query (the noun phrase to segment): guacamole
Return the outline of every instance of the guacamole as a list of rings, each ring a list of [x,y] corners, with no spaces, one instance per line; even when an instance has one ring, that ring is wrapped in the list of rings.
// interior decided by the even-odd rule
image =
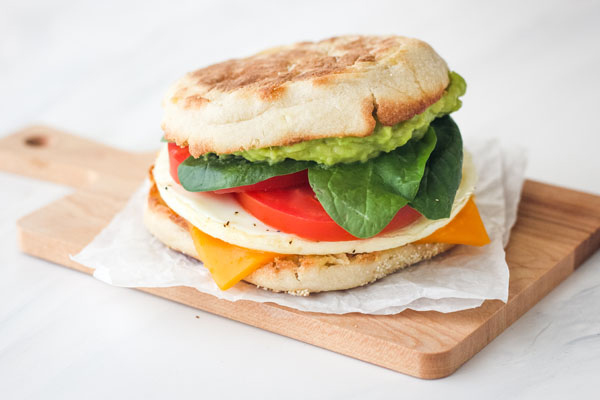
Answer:
[[[458,110],[462,104],[459,98],[466,92],[466,84],[463,78],[455,72],[451,72],[449,85],[441,98],[422,113],[392,126],[384,126],[377,122],[374,132],[366,137],[350,137],[317,139],[298,143],[293,145],[254,149],[233,153],[250,161],[265,161],[271,164],[280,162],[287,158],[297,160],[314,161],[321,164],[329,165],[359,161],[363,162],[375,157],[384,152],[389,152],[403,145],[412,138],[420,139],[425,133],[430,124],[434,119]]]

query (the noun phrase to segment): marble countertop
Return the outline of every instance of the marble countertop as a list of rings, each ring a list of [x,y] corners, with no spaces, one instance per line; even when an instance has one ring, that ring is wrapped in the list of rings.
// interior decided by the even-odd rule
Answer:
[[[463,107],[455,116],[467,142],[471,136],[498,137],[506,145],[519,144],[529,149],[527,177],[600,195],[600,134],[596,122],[600,84],[600,2],[502,2],[494,5],[475,2],[344,2],[302,1],[289,6],[279,2],[167,2],[9,1],[0,3],[0,136],[32,123],[45,123],[116,147],[132,150],[155,149],[160,136],[161,98],[169,83],[188,70],[223,59],[248,54],[268,46],[347,33],[397,33],[426,39],[469,84]],[[168,398],[172,397],[351,398],[500,398],[597,398],[600,359],[600,251],[555,290],[450,377],[435,381],[419,380],[261,330],[128,289],[112,287],[81,274],[19,253],[15,222],[20,217],[70,192],[69,188],[0,172],[2,195],[0,213],[0,391],[6,399],[57,398]]]

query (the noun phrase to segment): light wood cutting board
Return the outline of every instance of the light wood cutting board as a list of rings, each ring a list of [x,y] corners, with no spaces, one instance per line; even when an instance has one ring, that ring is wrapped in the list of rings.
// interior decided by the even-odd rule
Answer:
[[[486,345],[567,277],[586,259],[600,247],[600,197],[531,181],[526,181],[516,223],[507,250],[507,259],[510,269],[510,290],[508,303],[487,300],[480,308],[448,314],[408,310],[393,316],[374,316],[358,314],[334,315],[303,312],[272,304],[261,304],[248,301],[227,302],[186,287],[158,288],[138,288],[143,291],[337,352],[416,377],[431,379],[449,375]],[[0,140],[0,169],[75,187],[75,192],[19,220],[18,229],[21,248],[27,253],[89,274],[93,271],[70,260],[68,255],[77,253],[98,234],[124,205],[128,197],[142,182],[153,160],[154,153],[134,154],[118,150],[46,127],[39,126],[28,128]]]

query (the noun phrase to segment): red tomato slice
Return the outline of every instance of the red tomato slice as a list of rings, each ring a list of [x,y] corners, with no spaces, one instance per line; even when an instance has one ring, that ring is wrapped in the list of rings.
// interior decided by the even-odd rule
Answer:
[[[168,146],[169,160],[171,177],[179,184],[180,183],[178,177],[177,170],[179,165],[186,159],[190,156],[189,152],[188,147],[181,147],[174,143],[169,142]]]
[[[325,211],[308,184],[297,187],[263,192],[253,191],[236,193],[236,198],[245,210],[266,224],[287,233],[292,233],[307,239],[319,241],[344,241],[357,239],[338,225]],[[410,224],[420,217],[420,213],[405,205],[382,232],[394,230]]]
[[[232,193],[246,191],[261,191],[285,188],[306,184],[308,184],[308,173],[306,169],[295,173],[280,176],[276,176],[254,184],[219,190],[212,192],[218,194]],[[190,156],[188,147],[180,147],[174,143],[169,143],[168,146],[170,169],[170,173],[173,179],[180,184],[178,177],[178,166],[186,159]]]

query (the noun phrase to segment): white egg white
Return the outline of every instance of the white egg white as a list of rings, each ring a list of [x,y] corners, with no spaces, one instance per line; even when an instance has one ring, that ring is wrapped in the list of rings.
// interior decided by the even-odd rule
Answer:
[[[428,220],[422,217],[412,224],[396,231],[384,233],[372,238],[347,241],[315,241],[301,238],[293,234],[278,231],[277,229],[266,225],[243,209],[232,194],[193,193],[187,191],[173,180],[169,171],[169,157],[166,143],[156,161],[153,173],[160,195],[169,207],[203,232],[231,244],[251,249],[287,254],[319,255],[343,253],[359,253],[379,251],[397,247],[416,241],[429,235],[449,222],[462,208],[473,193],[476,180],[476,173],[470,155],[465,152],[463,167],[463,178],[455,199],[450,218],[438,220]]]

